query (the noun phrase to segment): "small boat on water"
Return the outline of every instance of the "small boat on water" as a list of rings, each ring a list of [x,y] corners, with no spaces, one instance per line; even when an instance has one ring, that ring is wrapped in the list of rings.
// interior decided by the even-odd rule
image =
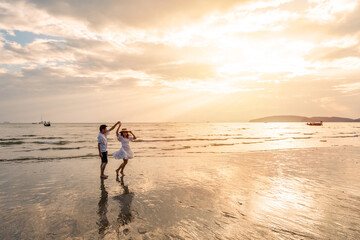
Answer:
[[[46,127],[52,126],[51,125],[50,121],[48,122],[46,122],[45,120],[44,125]]]
[[[323,122],[321,121],[319,122],[308,122],[307,125],[310,126],[322,126],[323,124]]]
[[[39,124],[43,124],[42,125],[46,123],[46,121],[43,121],[43,119],[41,115],[41,121],[37,123]]]

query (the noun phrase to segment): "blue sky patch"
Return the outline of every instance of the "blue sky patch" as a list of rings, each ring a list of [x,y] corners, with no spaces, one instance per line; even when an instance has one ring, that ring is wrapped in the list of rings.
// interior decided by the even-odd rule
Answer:
[[[27,44],[32,42],[36,39],[40,38],[45,39],[62,40],[65,38],[53,36],[40,34],[36,34],[31,32],[25,31],[21,31],[15,30],[14,32],[15,36],[13,36],[10,34],[5,30],[0,30],[0,33],[2,33],[5,39],[9,41],[15,42],[21,45],[21,46],[25,46]]]

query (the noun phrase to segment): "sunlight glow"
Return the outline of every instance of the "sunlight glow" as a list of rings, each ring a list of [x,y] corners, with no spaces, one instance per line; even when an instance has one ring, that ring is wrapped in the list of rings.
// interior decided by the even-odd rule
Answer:
[[[0,61],[1,95],[6,102],[12,101],[19,108],[12,113],[17,116],[23,111],[24,115],[42,115],[21,104],[31,100],[35,92],[47,99],[56,99],[61,106],[61,96],[69,96],[75,92],[79,98],[93,92],[94,105],[108,106],[107,117],[113,104],[120,104],[147,119],[153,119],[162,115],[161,120],[171,119],[175,115],[165,103],[171,103],[177,107],[177,113],[201,112],[205,118],[244,121],[262,116],[287,113],[313,115],[324,113],[333,115],[342,114],[358,117],[359,108],[355,104],[359,98],[358,78],[360,73],[359,32],[358,28],[360,3],[356,0],[319,0],[299,1],[295,0],[223,1],[214,0],[210,2],[200,1],[179,4],[155,2],[148,11],[142,12],[145,2],[131,1],[112,1],[113,6],[104,7],[96,1],[87,4],[86,15],[77,5],[51,1],[46,4],[30,1],[0,2]],[[114,97],[106,98],[107,94],[117,97],[122,92],[128,98],[113,102]],[[210,109],[216,109],[223,114],[206,115]],[[197,119],[190,114],[187,120],[193,121]],[[156,111],[148,110],[156,104]],[[188,102],[187,97],[196,100]],[[65,117],[71,121],[72,115]],[[141,99],[147,103],[142,105]]]

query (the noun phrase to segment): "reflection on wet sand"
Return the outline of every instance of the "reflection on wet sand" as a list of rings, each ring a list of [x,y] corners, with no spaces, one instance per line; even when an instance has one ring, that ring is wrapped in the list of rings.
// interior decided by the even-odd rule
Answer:
[[[101,236],[103,236],[106,230],[109,226],[110,224],[107,217],[108,207],[108,193],[105,187],[104,183],[104,179],[101,179],[101,183],[100,187],[101,193],[100,199],[98,203],[98,209],[97,213],[99,217],[99,219],[97,223],[98,227],[98,231]]]
[[[0,239],[176,239],[356,239],[360,239],[360,179],[359,170],[360,148],[346,147],[284,151],[267,151],[236,154],[189,157],[161,157],[152,162],[149,158],[137,158],[129,164],[128,176],[116,179],[110,175],[108,179],[100,182],[98,177],[98,165],[96,161],[65,161],[24,164],[2,164],[0,168],[0,217],[2,224],[0,231]],[[117,161],[109,162],[109,169],[117,167]],[[17,177],[18,172],[22,178]]]
[[[122,193],[114,197],[114,200],[117,200],[120,204],[120,210],[117,218],[117,222],[122,226],[129,224],[133,219],[133,216],[131,212],[131,205],[134,195],[134,193],[130,192],[128,187],[129,186],[124,184],[124,176],[120,177],[122,178],[117,177],[116,181],[120,183],[121,186],[123,191]]]
[[[132,213],[131,206],[132,200],[133,202],[134,193],[130,192],[128,185],[125,185],[124,180],[124,176],[120,177],[117,177],[116,180],[120,184],[121,188],[121,192],[117,195],[111,198],[116,201],[110,203],[110,207],[109,204],[109,194],[106,188],[104,183],[104,179],[101,179],[100,192],[101,190],[100,199],[98,205],[98,211],[97,209],[98,219],[97,223],[98,227],[98,231],[100,238],[104,237],[112,231],[111,226],[113,226],[115,230],[119,235],[121,232],[126,235],[129,233],[129,229],[123,226],[127,225],[132,222],[134,217]],[[110,222],[107,215],[108,211],[108,206],[111,209],[120,209],[116,221],[116,223],[112,224]],[[118,207],[114,204],[119,203]]]

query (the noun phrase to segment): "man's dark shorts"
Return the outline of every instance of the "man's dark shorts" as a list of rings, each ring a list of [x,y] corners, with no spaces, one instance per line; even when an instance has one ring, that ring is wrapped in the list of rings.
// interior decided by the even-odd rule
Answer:
[[[102,152],[102,156],[101,159],[102,163],[108,163],[108,152]]]

